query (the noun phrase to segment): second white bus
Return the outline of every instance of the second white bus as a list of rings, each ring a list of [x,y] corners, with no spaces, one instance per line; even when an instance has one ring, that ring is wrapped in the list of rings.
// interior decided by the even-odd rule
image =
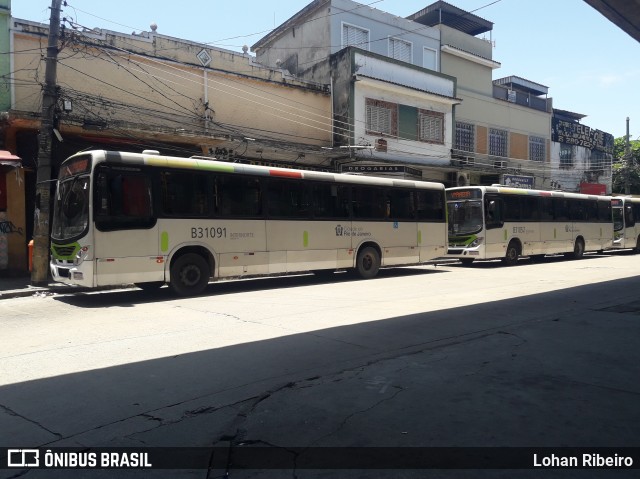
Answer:
[[[499,187],[479,186],[446,189],[448,208],[449,243],[447,257],[460,259],[464,264],[469,264],[475,260],[500,259],[507,265],[515,264],[520,256],[540,256],[563,253],[579,259],[585,251],[601,251],[611,246],[613,238],[613,227],[610,197],[551,191],[545,191]]]
[[[55,200],[51,239],[52,260],[50,266],[54,280],[72,285],[91,287],[135,283],[144,288],[158,287],[167,282],[180,296],[201,293],[211,278],[218,278],[311,271],[330,271],[341,268],[353,269],[363,278],[374,278],[380,267],[422,263],[444,255],[447,241],[445,192],[443,184],[417,181],[359,176],[222,162],[201,158],[182,158],[162,156],[154,151],[138,153],[91,151],[72,156],[61,164]]]

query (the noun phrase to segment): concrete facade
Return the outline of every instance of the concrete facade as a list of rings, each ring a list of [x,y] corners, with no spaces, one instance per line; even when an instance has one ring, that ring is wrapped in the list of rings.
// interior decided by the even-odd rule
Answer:
[[[393,79],[402,62],[443,74],[456,80],[452,117],[446,116],[444,148],[439,149],[420,149],[421,145],[399,136],[396,141],[403,145],[394,152],[390,142],[383,158],[370,152],[359,152],[353,159],[429,165],[423,169],[423,177],[459,186],[458,179],[465,178],[464,184],[490,184],[502,182],[505,175],[522,175],[531,177],[535,188],[552,189],[563,183],[571,191],[579,191],[579,183],[587,178],[603,184],[610,193],[610,175],[585,174],[584,163],[576,160],[571,172],[558,166],[557,148],[552,146],[552,99],[547,96],[549,87],[516,76],[492,79],[501,64],[493,59],[492,23],[446,2],[437,1],[405,19],[350,0],[314,1],[251,47],[261,63],[285,68],[302,77],[325,83],[331,78],[334,95],[334,119],[338,125],[349,125],[349,131],[357,131],[362,100],[357,88],[365,88],[356,81],[351,86],[344,82],[344,71],[337,68],[339,62],[327,60],[328,55],[335,57],[341,49],[350,45],[387,58],[385,84],[376,84],[378,96],[393,98],[398,86]],[[364,135],[356,135],[355,141],[375,147],[375,139]],[[349,102],[360,105],[348,115],[340,103]],[[391,47],[396,39],[406,48],[403,55]],[[355,29],[354,38],[344,38],[350,28]],[[432,64],[427,61],[427,51],[434,51]],[[566,182],[567,173],[577,178],[576,182]],[[466,142],[460,138],[469,135]],[[419,98],[414,106],[419,107]]]
[[[251,47],[259,62],[272,66],[282,66],[302,77],[318,83],[331,83],[333,97],[334,143],[337,147],[349,148],[350,157],[344,163],[372,163],[419,166],[418,177],[435,181],[446,181],[453,136],[454,106],[461,102],[456,93],[456,78],[440,73],[440,33],[438,29],[418,25],[414,22],[349,0],[333,0],[329,2],[314,1]],[[378,131],[371,121],[372,111],[379,113],[381,108],[389,117],[390,127]],[[424,121],[433,123],[436,130],[425,136]]]

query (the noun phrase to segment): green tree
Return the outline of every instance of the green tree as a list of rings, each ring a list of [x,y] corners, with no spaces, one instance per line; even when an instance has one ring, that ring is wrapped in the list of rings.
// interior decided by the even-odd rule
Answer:
[[[625,137],[621,137],[614,140],[613,166],[612,177],[612,192],[624,194],[626,189],[627,177],[629,185],[629,194],[640,195],[640,140],[633,140],[629,142],[630,146],[630,157],[627,161],[625,157],[625,148],[626,144]]]

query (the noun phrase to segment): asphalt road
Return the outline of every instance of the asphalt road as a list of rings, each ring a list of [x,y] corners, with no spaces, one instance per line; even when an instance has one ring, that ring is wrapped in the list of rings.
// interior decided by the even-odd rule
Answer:
[[[248,445],[276,446],[292,457],[285,471],[228,470],[204,471],[103,471],[0,470],[0,477],[630,477],[638,477],[637,470],[405,470],[402,463],[392,470],[342,471],[298,468],[308,447],[583,447],[640,447],[640,276],[640,255],[624,254],[588,256],[578,262],[553,257],[540,264],[522,260],[516,267],[502,267],[499,262],[478,263],[466,268],[458,265],[426,266],[383,270],[378,278],[364,282],[339,273],[329,280],[309,275],[211,283],[203,297],[178,299],[165,288],[153,293],[131,290],[7,299],[0,301],[0,447],[131,447],[158,446],[242,448]]]

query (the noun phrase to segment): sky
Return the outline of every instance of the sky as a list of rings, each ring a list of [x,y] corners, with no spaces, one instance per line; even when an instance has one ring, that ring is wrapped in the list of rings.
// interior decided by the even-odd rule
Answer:
[[[626,136],[626,117],[630,118],[630,140],[640,139],[640,93],[636,90],[640,82],[640,44],[582,0],[448,0],[449,3],[494,23],[491,39],[495,42],[493,59],[502,65],[492,73],[494,79],[515,75],[548,87],[555,108],[587,115],[580,123],[612,134],[616,138]],[[62,14],[83,26],[103,28],[124,33],[149,31],[152,23],[156,23],[158,33],[240,52],[245,44],[250,46],[307,5],[311,0],[279,0],[275,2],[260,0],[231,1],[209,0],[157,0],[152,3],[127,0],[68,0]],[[49,24],[51,0],[12,0],[12,17]],[[402,17],[412,14],[431,4],[434,0],[360,0],[362,4]]]

